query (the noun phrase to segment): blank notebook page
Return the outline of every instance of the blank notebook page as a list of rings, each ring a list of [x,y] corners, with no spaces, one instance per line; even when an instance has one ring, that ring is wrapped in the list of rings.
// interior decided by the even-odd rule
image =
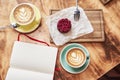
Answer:
[[[10,68],[8,72],[7,77],[9,76],[9,73],[14,74],[15,74],[16,71],[18,71],[18,74],[23,72],[24,75],[24,73],[27,74],[28,72],[26,71],[30,71],[29,74],[27,75],[31,75],[31,74],[33,75],[34,72],[35,74],[38,73],[38,75],[43,74],[49,74],[53,77],[55,65],[56,60],[57,52],[58,49],[54,47],[43,46],[35,44],[27,43],[23,42],[15,41],[13,48],[12,53],[10,64]],[[17,74],[13,76],[18,76]],[[52,80],[53,79],[49,79],[47,80]],[[31,77],[32,77],[32,76],[28,76]],[[9,80],[8,78],[7,80]],[[44,79],[46,80],[48,79]]]

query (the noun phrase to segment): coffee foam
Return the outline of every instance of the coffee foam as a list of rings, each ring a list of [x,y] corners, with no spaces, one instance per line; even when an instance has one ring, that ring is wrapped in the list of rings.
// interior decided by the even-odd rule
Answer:
[[[33,20],[34,15],[34,11],[32,7],[30,5],[26,4],[22,4],[22,5],[17,6],[14,11],[13,14],[16,21],[20,24],[26,24],[30,22],[32,21],[30,20]]]
[[[67,60],[70,65],[75,66],[79,66],[83,64],[86,58],[84,52],[82,50],[75,48],[73,49],[72,49],[68,52],[67,56]]]

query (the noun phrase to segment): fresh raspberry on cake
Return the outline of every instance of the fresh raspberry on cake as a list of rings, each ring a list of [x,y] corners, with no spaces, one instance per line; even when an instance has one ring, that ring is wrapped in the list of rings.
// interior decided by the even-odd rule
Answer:
[[[71,29],[71,21],[66,18],[64,19],[60,19],[57,24],[57,29],[62,33],[66,33],[70,31]]]

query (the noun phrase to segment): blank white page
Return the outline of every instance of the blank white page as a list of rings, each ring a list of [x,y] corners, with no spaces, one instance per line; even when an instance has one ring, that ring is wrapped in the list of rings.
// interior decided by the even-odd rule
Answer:
[[[7,76],[5,80],[53,80],[53,78],[52,74],[47,74],[41,73],[30,71],[25,70],[21,69],[14,68],[10,68],[8,71]]]
[[[13,46],[12,54],[11,56],[10,67],[12,67],[29,70],[42,73],[47,74],[52,74],[53,76],[54,72],[54,71],[56,59],[58,49],[54,47],[43,46],[36,44],[27,43],[23,42],[15,41],[14,45]]]

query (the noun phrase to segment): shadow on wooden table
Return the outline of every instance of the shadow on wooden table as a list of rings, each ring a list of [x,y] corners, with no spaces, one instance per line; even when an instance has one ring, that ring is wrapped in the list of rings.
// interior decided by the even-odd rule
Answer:
[[[109,71],[104,75],[100,78],[97,80],[120,80],[120,64],[118,64],[118,65]]]

